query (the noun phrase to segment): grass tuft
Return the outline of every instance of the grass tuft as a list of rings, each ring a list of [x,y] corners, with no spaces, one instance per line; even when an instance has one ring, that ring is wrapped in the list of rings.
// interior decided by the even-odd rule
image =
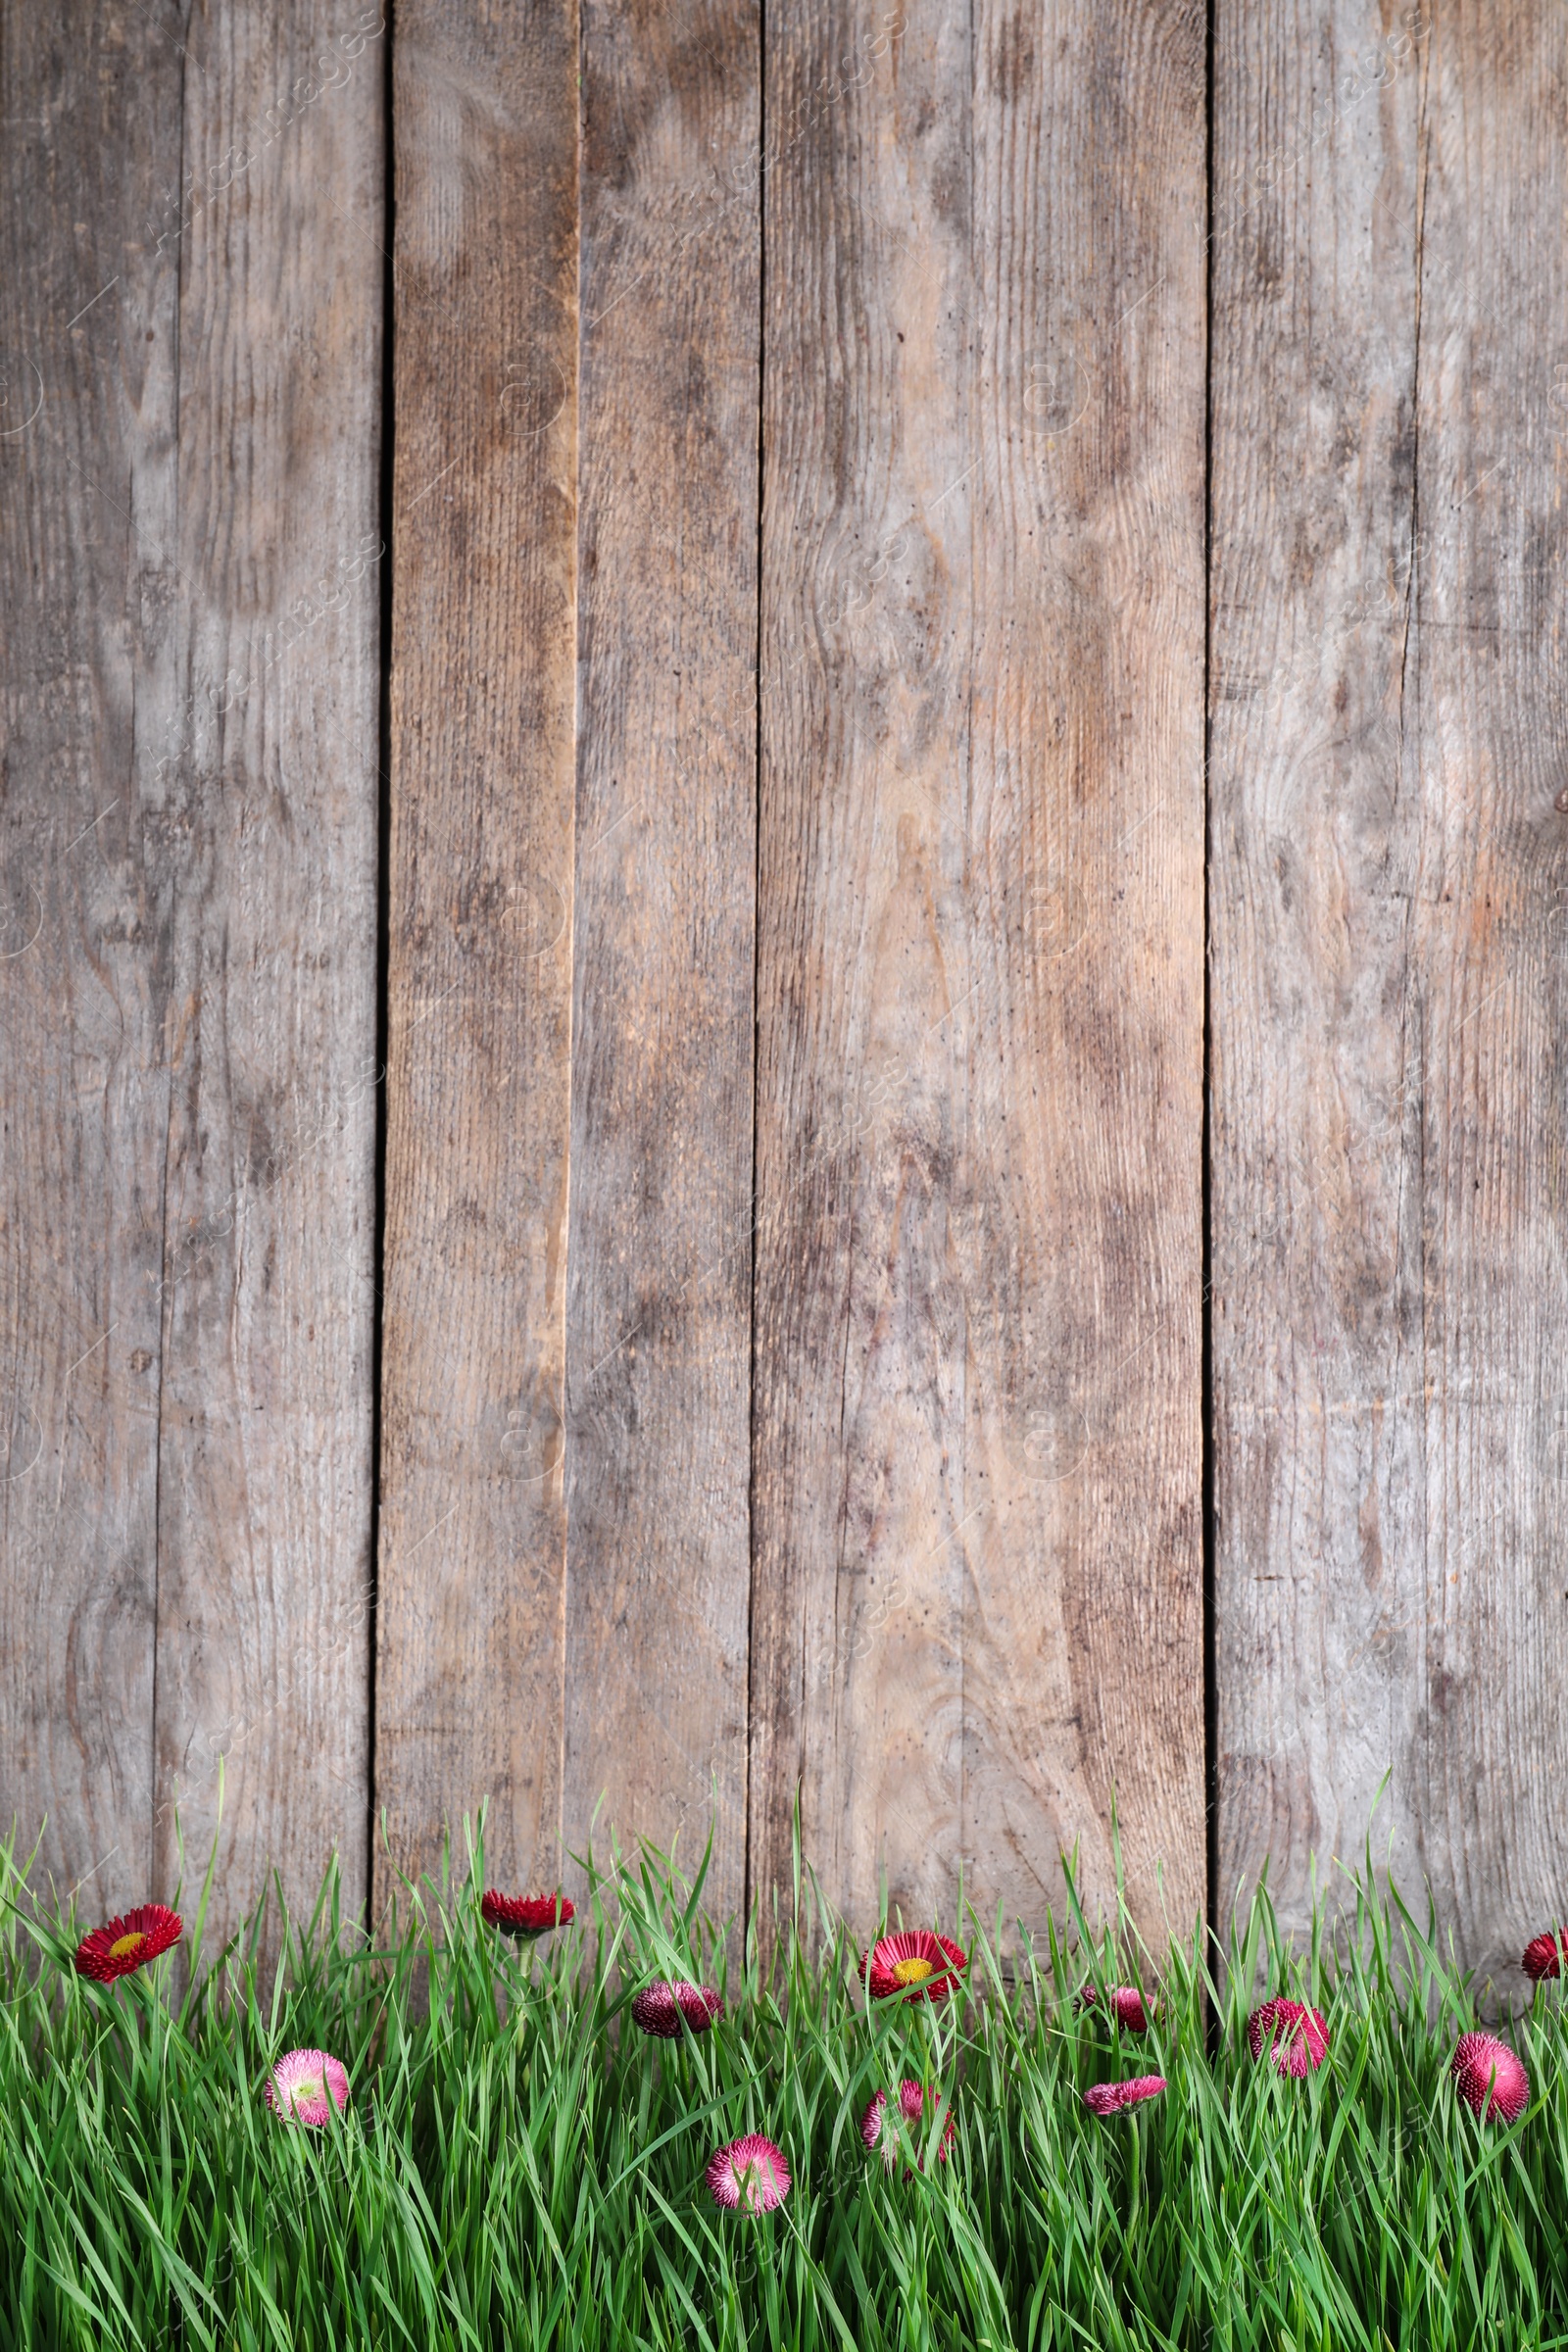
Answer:
[[[1477,2022],[1473,1987],[1396,1893],[1360,1877],[1338,1928],[1288,1945],[1262,1890],[1240,1920],[1217,1984],[1197,1933],[1154,1967],[1124,1913],[1097,1939],[1076,1907],[1004,1966],[1001,1919],[940,1921],[970,1954],[962,1996],[945,2004],[868,2002],[856,1940],[804,1872],[769,1955],[702,1909],[701,1892],[653,1848],[587,1873],[576,1922],[537,1946],[514,1947],[481,1923],[482,1850],[473,1840],[466,1873],[404,1888],[374,1943],[343,1918],[335,1869],[306,1922],[282,1918],[280,1958],[263,1975],[264,1912],[223,1953],[197,1960],[178,2001],[173,1954],[107,1988],[72,1971],[78,1922],[42,1916],[12,1846],[0,1847],[0,2331],[16,2347],[244,2347],[244,2352],[629,2347],[855,2347],[879,2352],[1012,2346],[1388,2352],[1568,2347],[1568,2090],[1562,2006],[1550,1990],[1510,2031],[1531,2079],[1531,2105],[1511,2129],[1476,2121],[1446,2078],[1454,2039]],[[718,2144],[756,2131],[780,2144],[794,2180],[784,2206],[762,2219],[716,2209],[703,2175]],[[293,2047],[325,2049],[348,2067],[350,2109],[313,2132],[270,2115],[260,2096],[270,2066]],[[1246,2011],[1266,1990],[1320,2007],[1332,2035],[1323,2067],[1294,2082],[1248,2055]],[[908,2077],[953,2093],[956,2138],[938,2162],[945,2109],[933,2099],[892,2173],[860,2143],[859,2119],[873,2092]],[[656,1976],[717,1984],[727,2010],[711,2034],[657,2042],[632,2025],[630,1998]],[[1150,2073],[1167,2078],[1162,2096],[1102,2123],[1082,2105],[1088,2084]],[[1103,2002],[1079,2015],[1074,1998],[1088,1980],[1158,1996],[1147,2034],[1124,2034]]]

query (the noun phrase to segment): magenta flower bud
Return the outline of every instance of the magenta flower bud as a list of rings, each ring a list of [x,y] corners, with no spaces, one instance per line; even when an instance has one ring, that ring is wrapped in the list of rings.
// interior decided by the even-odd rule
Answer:
[[[899,2163],[901,2133],[887,2114],[890,2093],[880,2090],[875,2093],[866,2108],[860,2122],[860,2135],[868,2152],[879,2153],[888,2172],[894,2171]],[[906,2079],[900,2085],[898,2093],[899,2112],[911,2139],[918,2140],[926,2094],[920,2083]],[[956,2133],[956,2120],[950,2106],[937,2150],[938,2161],[946,2162]],[[940,2108],[944,2103],[940,2088],[929,2093]],[[916,2154],[916,2169],[923,2170],[923,2159]]]
[[[1279,2074],[1298,2078],[1322,2065],[1329,2044],[1329,2029],[1320,2011],[1282,1997],[1262,2004],[1249,2019],[1247,2034],[1252,2058],[1258,2060],[1267,2052]]]
[[[1150,2019],[1145,1999],[1139,1987],[1123,1985],[1112,1988],[1102,1999],[1123,2032],[1143,2033],[1148,2031]],[[1100,2006],[1102,1997],[1094,1984],[1087,1984],[1078,1997],[1077,2007],[1081,2010]]]
[[[764,2135],[752,2133],[719,2147],[707,2167],[707,2181],[716,2204],[733,2211],[744,2203],[753,2216],[770,2211],[783,2203],[792,2182],[781,2149]]]
[[[1560,1977],[1564,1952],[1568,1950],[1568,1925],[1539,1935],[1526,1946],[1521,1963],[1524,1972],[1536,1983]]]
[[[1506,2123],[1513,2123],[1528,2105],[1530,2093],[1529,2077],[1513,2048],[1488,2034],[1472,2033],[1459,2037],[1449,2070],[1461,2096],[1479,2118],[1494,2113]]]
[[[633,2019],[646,2034],[672,2040],[680,2034],[682,2020],[692,2033],[706,2033],[722,2013],[723,2001],[715,1989],[682,1981],[656,1981],[638,1993],[631,2004]]]
[[[1117,2082],[1102,2082],[1091,2086],[1083,2095],[1085,2105],[1096,2115],[1102,2118],[1158,2096],[1167,2086],[1165,2078],[1152,2075]]]
[[[481,1903],[481,1915],[487,1924],[498,1928],[515,1940],[532,1940],[560,1926],[568,1924],[574,1919],[574,1904],[560,1892],[544,1897],[510,1896],[493,1887],[485,1891]]]

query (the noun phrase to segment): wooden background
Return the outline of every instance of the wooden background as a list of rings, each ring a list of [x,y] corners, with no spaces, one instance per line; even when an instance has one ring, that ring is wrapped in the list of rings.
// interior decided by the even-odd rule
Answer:
[[[788,1880],[793,1803],[827,1889],[863,1923],[879,1887],[920,1916],[965,1890],[1039,1927],[1074,1844],[1092,1897],[1113,1883],[1115,1822],[1135,1910],[1156,1936],[1270,1873],[1291,1919],[1367,1837],[1494,1968],[1563,1900],[1568,1663],[1568,813],[1561,509],[1568,428],[1568,18],[1549,0],[1070,0],[400,2],[399,8],[5,0],[0,253],[0,1806],[89,1916],[162,1893],[221,1824],[220,1918],[254,1897],[269,1858],[301,1895],[336,1844],[353,1904],[435,1857],[443,1823],[491,1798],[490,1876],[542,1886],[590,1834],[715,1839],[715,1897],[736,1906]]]

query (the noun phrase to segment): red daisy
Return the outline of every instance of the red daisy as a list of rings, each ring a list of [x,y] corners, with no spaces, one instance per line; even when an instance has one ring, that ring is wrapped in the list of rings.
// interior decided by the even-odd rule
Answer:
[[[480,1905],[483,1919],[516,1940],[533,1939],[559,1926],[570,1923],[574,1917],[574,1904],[560,1892],[544,1897],[508,1896],[493,1888],[485,1891]]]
[[[966,1954],[956,1942],[926,1930],[914,1930],[881,1937],[862,1959],[862,1978],[868,1978],[870,1996],[879,1999],[900,1995],[906,1999],[946,2000],[960,1972],[966,1967]]]
[[[867,2151],[880,2153],[886,2169],[891,2173],[898,2166],[903,2136],[895,2120],[886,2117],[890,2094],[879,2089],[868,2104],[860,2121],[860,2134]],[[918,2143],[923,2136],[916,2132],[922,2117],[927,2092],[912,2079],[902,2082],[897,2095],[900,2116],[910,2139]],[[939,2088],[929,2094],[939,2109],[946,2106],[946,2120],[937,2150],[938,2161],[947,2161],[956,2132],[956,2119],[951,2107],[947,2105]],[[915,2168],[923,2171],[923,2159],[916,2153]]]
[[[1083,2095],[1085,2105],[1095,2114],[1102,2118],[1159,2095],[1167,2087],[1165,2078],[1152,2075],[1118,2082],[1102,2082],[1091,2086]]]
[[[1512,2123],[1527,2107],[1531,2090],[1527,2072],[1511,2047],[1488,2034],[1472,2033],[1459,2037],[1449,2070],[1461,2096],[1478,2117],[1494,2111],[1505,2122]]]
[[[687,1981],[657,1981],[638,1992],[631,2005],[633,2019],[645,2033],[662,2038],[676,2039],[681,2032],[682,2020],[692,2033],[707,2032],[723,2012],[723,1999],[712,1986],[699,1986]]]
[[[325,2127],[329,2117],[329,2100],[341,2112],[349,2101],[349,2084],[346,2070],[339,2060],[318,2049],[296,2049],[285,2054],[270,2071],[265,2088],[266,2105],[284,2120],[315,2128]]]
[[[1563,1958],[1568,1952],[1568,1924],[1553,1931],[1544,1932],[1534,1938],[1525,1949],[1521,1964],[1525,1973],[1536,1983],[1560,1977]]]
[[[1105,2001],[1118,2026],[1125,2032],[1143,2033],[1149,2029],[1149,2016],[1144,1997],[1140,1989],[1134,1986],[1116,1986],[1105,1997]],[[1078,1997],[1077,2006],[1080,2011],[1098,2006],[1102,1998],[1093,1983],[1086,1984]]]
[[[769,2212],[784,2202],[792,2181],[781,2148],[761,2134],[751,2133],[716,2149],[707,2169],[707,2180],[713,2198],[721,2206],[732,2210],[744,2203],[753,2215]]]
[[[1322,2065],[1329,2043],[1329,2029],[1321,2013],[1300,2003],[1279,1997],[1260,2005],[1250,2016],[1246,2033],[1253,2060],[1261,2059],[1266,2049],[1280,2075],[1299,2078]]]
[[[82,1939],[74,1958],[77,1973],[101,1983],[110,1983],[138,1969],[175,1943],[183,1933],[180,1915],[158,1903],[142,1905],[95,1930]]]

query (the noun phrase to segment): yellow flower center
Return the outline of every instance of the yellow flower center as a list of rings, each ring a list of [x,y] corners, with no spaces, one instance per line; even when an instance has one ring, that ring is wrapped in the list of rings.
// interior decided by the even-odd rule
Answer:
[[[118,1961],[135,1952],[146,1938],[143,1932],[136,1931],[129,1933],[116,1940],[110,1948],[111,1956]]]
[[[933,1963],[922,1957],[911,1957],[899,1961],[892,1972],[896,1981],[902,1984],[918,1984],[934,1974]]]
[[[321,2099],[323,2091],[323,2079],[319,2077],[305,2077],[292,2086],[290,2095],[291,2105],[296,2108],[306,2103]]]

